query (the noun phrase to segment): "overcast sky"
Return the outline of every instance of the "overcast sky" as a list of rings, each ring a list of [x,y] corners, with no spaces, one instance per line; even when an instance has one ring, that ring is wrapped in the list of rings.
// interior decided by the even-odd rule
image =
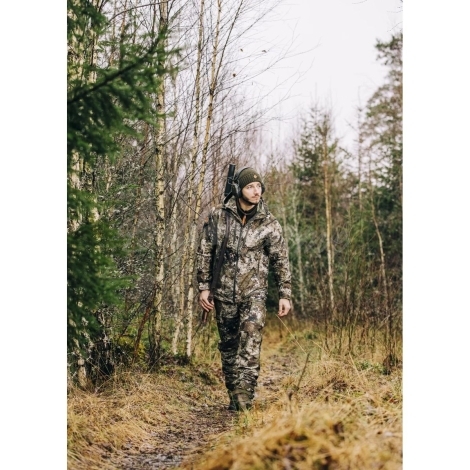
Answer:
[[[283,138],[289,134],[294,118],[316,98],[331,105],[336,118],[337,134],[344,136],[345,142],[352,142],[353,136],[346,121],[354,121],[354,111],[360,100],[363,105],[373,91],[383,82],[385,68],[377,62],[375,44],[377,39],[388,40],[394,32],[402,30],[402,2],[397,0],[285,0],[273,12],[269,21],[265,21],[258,37],[266,46],[266,54],[279,55],[289,47],[288,57],[282,60],[271,70],[259,77],[264,87],[277,87],[270,97],[271,102],[283,99],[282,103],[273,110],[273,115],[280,115],[285,121],[275,126],[274,139]]]

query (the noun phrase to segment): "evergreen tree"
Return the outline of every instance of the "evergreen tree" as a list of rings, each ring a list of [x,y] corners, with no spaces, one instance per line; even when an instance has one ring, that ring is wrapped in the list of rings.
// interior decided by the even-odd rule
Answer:
[[[387,254],[387,260],[388,266],[398,272],[401,271],[402,233],[402,168],[403,142],[402,121],[403,91],[402,56],[403,32],[392,36],[389,42],[377,42],[378,57],[388,68],[386,82],[376,90],[367,103],[364,128],[373,164],[371,179],[374,191],[373,201],[377,211],[380,228],[384,235],[384,249]]]
[[[339,151],[338,140],[334,134],[334,125],[330,110],[315,103],[304,119],[300,135],[294,142],[294,157],[287,170],[291,176],[284,184],[286,195],[282,200],[276,201],[281,194],[268,196],[282,207],[279,211],[285,211],[285,228],[290,248],[290,257],[293,274],[296,281],[293,285],[294,299],[299,307],[298,311],[305,315],[320,314],[327,316],[333,311],[334,306],[333,279],[335,220],[338,216],[338,197],[336,187],[341,178],[338,157]]]
[[[118,302],[117,289],[124,284],[115,267],[115,257],[120,251],[121,243],[115,231],[101,214],[104,207],[94,194],[94,173],[97,162],[102,159],[113,162],[119,155],[119,136],[138,136],[135,123],[146,122],[156,125],[159,118],[153,108],[153,97],[162,79],[168,71],[162,65],[166,56],[163,46],[165,31],[158,35],[150,33],[130,38],[123,33],[117,42],[112,43],[104,39],[110,26],[106,17],[94,3],[88,0],[68,0],[68,67],[67,72],[68,86],[67,109],[67,204],[68,235],[67,242],[67,294],[68,328],[67,342],[69,351],[84,349],[88,341],[93,338],[100,329],[97,314],[100,307]],[[101,59],[105,51],[111,48],[119,51],[119,60],[107,65]]]

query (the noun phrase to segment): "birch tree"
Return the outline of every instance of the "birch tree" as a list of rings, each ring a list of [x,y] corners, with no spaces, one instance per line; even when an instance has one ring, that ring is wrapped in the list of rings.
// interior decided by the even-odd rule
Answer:
[[[156,98],[156,112],[159,120],[154,135],[155,167],[155,205],[156,215],[155,238],[155,280],[153,306],[149,324],[149,339],[150,347],[149,356],[150,366],[154,366],[158,363],[161,339],[163,295],[164,267],[163,257],[165,225],[165,169],[166,149],[164,141],[166,132],[165,110],[165,81],[163,78],[159,85]],[[161,0],[158,5],[159,9],[159,15],[157,36],[165,37],[168,27],[168,0]],[[162,63],[158,64],[161,69],[165,68],[164,63],[164,57],[162,57]],[[163,47],[167,46],[165,38]],[[156,18],[156,11],[153,17]]]
[[[197,158],[199,151],[199,138],[201,110],[201,79],[203,43],[204,37],[204,26],[205,0],[201,0],[199,9],[198,22],[198,36],[195,83],[195,95],[194,102],[195,116],[193,128],[193,135],[191,153],[191,161],[189,177],[189,185],[187,209],[187,221],[194,219],[193,208],[193,191],[197,168]],[[180,304],[179,313],[176,319],[176,326],[172,341],[172,351],[175,356],[177,353],[178,341],[184,317],[186,276],[184,274],[180,276],[179,290],[180,296]],[[190,226],[187,224],[183,241],[184,251],[182,259],[183,274],[185,268],[188,264],[188,258],[190,258],[190,245],[189,241],[190,235]]]

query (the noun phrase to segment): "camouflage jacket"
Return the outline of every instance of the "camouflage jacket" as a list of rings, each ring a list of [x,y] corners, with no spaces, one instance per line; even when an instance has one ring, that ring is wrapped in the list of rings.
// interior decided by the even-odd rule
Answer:
[[[213,270],[217,263],[226,230],[226,217],[231,217],[228,241],[220,273],[219,280],[212,293],[216,299],[224,302],[237,303],[253,296],[266,300],[268,283],[268,267],[271,262],[278,289],[279,298],[291,299],[291,276],[288,257],[288,248],[282,234],[282,227],[275,217],[270,213],[262,198],[258,205],[257,213],[243,226],[237,211],[236,201],[232,198],[225,204],[212,209],[202,231],[201,237],[197,252],[197,278],[199,291],[210,290]]]

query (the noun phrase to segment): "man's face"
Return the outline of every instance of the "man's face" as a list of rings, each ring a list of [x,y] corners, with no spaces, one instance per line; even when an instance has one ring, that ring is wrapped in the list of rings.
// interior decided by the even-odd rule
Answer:
[[[257,205],[259,201],[262,193],[262,187],[260,182],[253,182],[245,186],[242,190],[242,196],[245,201],[253,205]]]

